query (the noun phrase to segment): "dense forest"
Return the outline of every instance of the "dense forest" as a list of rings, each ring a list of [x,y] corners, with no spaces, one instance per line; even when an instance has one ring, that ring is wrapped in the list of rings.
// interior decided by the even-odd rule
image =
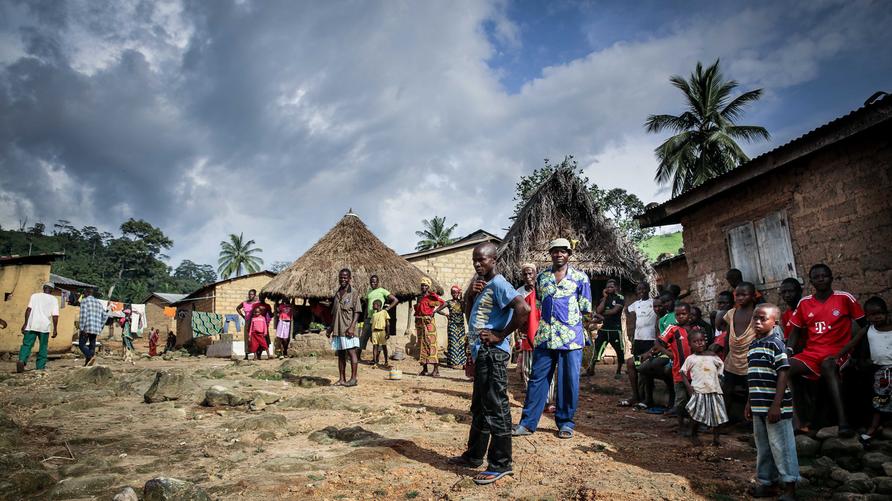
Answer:
[[[172,247],[173,243],[160,229],[143,220],[129,219],[120,226],[121,236],[99,231],[96,227],[88,226],[78,229],[65,220],[59,220],[49,229],[42,223],[37,223],[30,227],[16,230],[0,229],[0,255],[23,255],[61,252],[66,254],[52,264],[52,272],[70,278],[99,286],[100,297],[127,302],[141,302],[152,292],[190,293],[202,285],[216,281],[217,277],[213,266],[197,264],[189,260],[183,260],[174,270],[163,261],[168,257],[163,253]]]

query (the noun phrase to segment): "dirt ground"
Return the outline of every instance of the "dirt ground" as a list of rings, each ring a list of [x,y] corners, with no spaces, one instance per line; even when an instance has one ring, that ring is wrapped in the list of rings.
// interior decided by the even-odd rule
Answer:
[[[514,477],[480,488],[470,481],[471,470],[447,464],[447,458],[462,453],[468,431],[471,385],[458,370],[444,369],[440,378],[414,376],[419,367],[412,359],[395,363],[405,374],[401,381],[388,381],[384,370],[360,365],[359,386],[352,388],[326,386],[337,378],[335,358],[306,357],[287,361],[267,360],[246,362],[192,357],[138,359],[135,365],[123,364],[117,356],[100,357],[99,364],[111,369],[112,378],[99,381],[83,380],[82,358],[51,361],[47,371],[14,374],[14,363],[0,363],[0,400],[4,412],[21,427],[17,438],[3,444],[6,471],[38,464],[50,475],[41,480],[46,488],[32,498],[107,499],[128,485],[141,492],[144,482],[156,476],[171,476],[196,483],[216,499],[605,499],[741,499],[754,471],[754,450],[737,435],[723,435],[723,445],[694,448],[675,434],[675,420],[617,407],[617,401],[626,394],[627,381],[614,380],[611,367],[599,366],[596,376],[582,380],[576,435],[572,440],[558,440],[553,421],[546,416],[537,434],[514,441]],[[248,394],[262,389],[282,397],[278,402],[256,411],[247,406],[210,408],[199,404],[206,388],[217,384]],[[159,370],[178,369],[191,379],[193,394],[185,399],[147,404],[142,397]],[[511,370],[511,402],[515,423],[519,418],[524,395],[519,376]]]

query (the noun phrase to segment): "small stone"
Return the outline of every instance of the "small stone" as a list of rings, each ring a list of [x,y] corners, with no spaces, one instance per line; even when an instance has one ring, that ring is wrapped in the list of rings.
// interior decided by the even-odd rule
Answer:
[[[800,475],[805,478],[811,478],[818,477],[818,470],[815,466],[809,465],[801,465],[800,468]]]
[[[849,479],[851,473],[844,469],[839,467],[836,467],[831,470],[830,474],[830,478],[840,483],[845,484]]]
[[[838,466],[847,470],[851,472],[857,472],[862,470],[862,465],[861,461],[858,457],[854,456],[839,456],[836,461]]]
[[[250,411],[259,412],[266,408],[267,404],[261,399],[256,399],[249,402],[248,407]]]
[[[170,370],[157,372],[153,383],[143,396],[146,403],[153,403],[171,400],[177,400],[188,397],[197,387],[189,376],[180,371]]]
[[[203,405],[210,407],[225,406],[238,406],[247,403],[247,398],[242,394],[229,388],[219,385],[214,385],[206,390]]]
[[[863,451],[863,445],[855,438],[834,438],[836,437],[826,439],[821,446],[821,453],[829,456],[836,457],[844,455],[856,455]]]
[[[817,440],[822,441],[829,438],[834,438],[838,436],[838,428],[839,427],[835,426],[828,427],[822,428],[817,432],[816,436]]]
[[[282,397],[278,394],[273,392],[261,390],[256,390],[252,392],[253,400],[258,401],[258,400],[263,401],[264,404],[269,405],[273,404],[279,401]]]
[[[892,477],[892,462],[886,462],[888,463],[884,463],[880,466],[886,475]]]
[[[143,491],[144,497],[144,501],[211,501],[211,499],[204,490],[190,482],[168,477],[159,477],[149,480],[145,485]]]
[[[795,438],[797,453],[799,457],[813,457],[820,451],[822,443],[805,435],[797,435]]]
[[[134,489],[128,486],[114,496],[113,501],[139,501],[138,496]]]
[[[850,474],[847,481],[841,486],[836,489],[839,492],[870,493],[874,488],[874,484],[867,474],[862,472]]]

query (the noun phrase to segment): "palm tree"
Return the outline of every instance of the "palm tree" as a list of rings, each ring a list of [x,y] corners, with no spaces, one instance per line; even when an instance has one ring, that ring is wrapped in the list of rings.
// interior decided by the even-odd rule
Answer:
[[[254,273],[260,270],[263,260],[254,254],[262,252],[262,249],[254,247],[255,241],[251,240],[245,241],[243,233],[238,235],[232,234],[229,235],[229,241],[222,241],[218,262],[218,272],[224,280],[234,275],[239,276],[246,272],[249,273]]]
[[[422,239],[416,244],[416,251],[428,250],[448,245],[458,240],[450,236],[457,226],[457,223],[447,228],[446,225],[446,218],[434,216],[432,220],[421,220],[424,227],[423,231],[416,231],[415,234]]]
[[[648,132],[659,133],[665,129],[676,133],[654,150],[659,163],[655,179],[662,186],[672,180],[672,195],[676,196],[712,178],[727,172],[749,159],[735,140],[743,139],[749,142],[771,137],[765,127],[736,125],[735,121],[741,117],[744,107],[760,98],[762,94],[762,89],[745,92],[732,99],[731,92],[739,86],[735,80],[725,81],[719,69],[719,60],[705,70],[699,61],[688,81],[677,75],[672,76],[669,81],[683,93],[687,102],[687,109],[681,115],[650,115],[645,124]]]

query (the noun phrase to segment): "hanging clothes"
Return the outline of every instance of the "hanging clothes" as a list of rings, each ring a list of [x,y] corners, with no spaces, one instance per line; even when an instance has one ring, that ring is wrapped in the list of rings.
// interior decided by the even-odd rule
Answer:
[[[108,311],[113,312],[118,312],[123,311],[124,307],[124,303],[119,302],[115,301],[109,301],[108,306]]]
[[[215,313],[193,311],[191,318],[191,325],[193,333],[193,337],[200,337],[221,334],[223,327],[223,316]]]
[[[174,307],[164,307],[163,311],[163,315],[168,318],[174,318],[176,315],[176,308]]]
[[[141,335],[142,331],[148,327],[147,322],[146,309],[145,304],[131,304],[131,308],[133,317],[133,330],[137,335]]]

